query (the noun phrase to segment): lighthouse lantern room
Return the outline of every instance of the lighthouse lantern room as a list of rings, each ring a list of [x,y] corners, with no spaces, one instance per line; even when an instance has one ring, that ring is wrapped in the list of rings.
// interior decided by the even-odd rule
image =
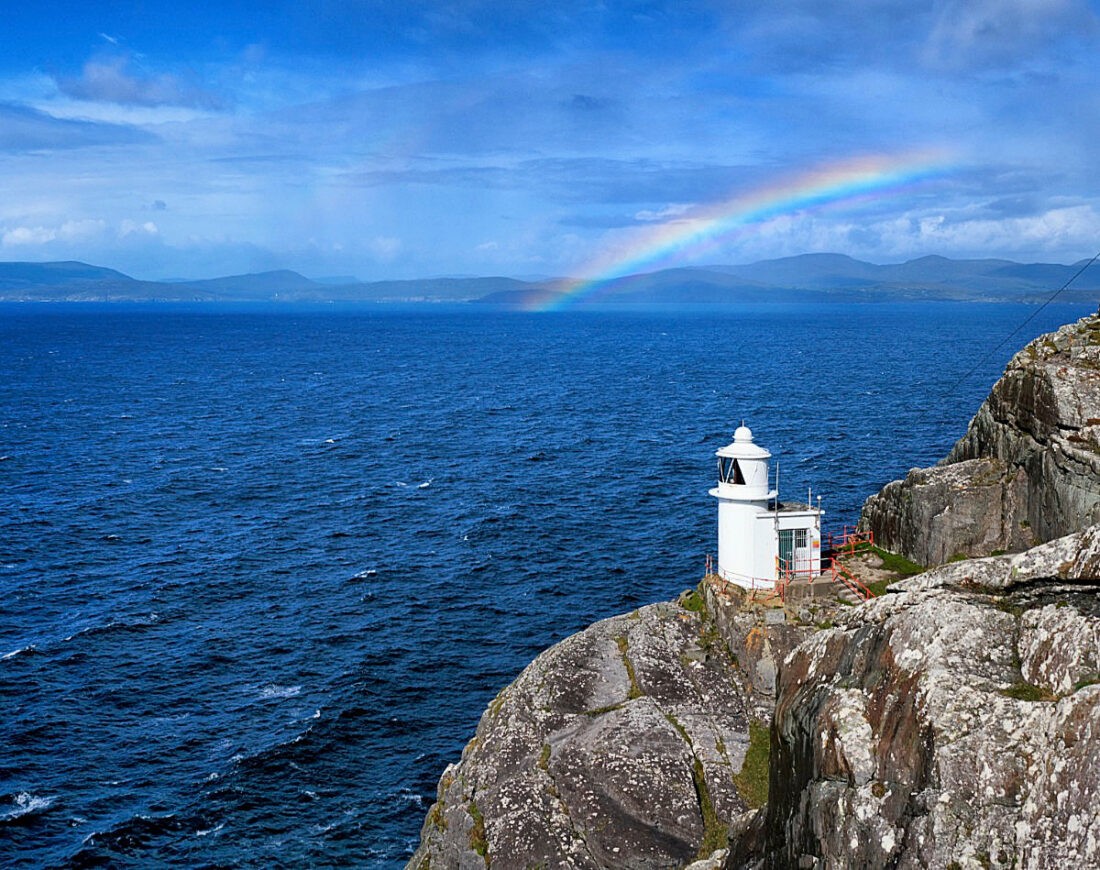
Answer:
[[[777,490],[769,488],[769,451],[756,444],[750,429],[743,424],[735,431],[733,442],[717,451],[718,463],[718,484],[708,492],[718,499],[718,574],[728,581],[750,589],[772,589],[778,581],[801,577],[809,579],[821,573],[821,510],[810,505],[780,503]]]

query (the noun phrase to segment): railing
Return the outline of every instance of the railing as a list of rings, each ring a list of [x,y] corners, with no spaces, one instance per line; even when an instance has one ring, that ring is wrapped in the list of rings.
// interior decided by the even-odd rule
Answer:
[[[822,554],[831,553],[830,565],[824,569],[811,558],[790,561],[785,565],[778,563],[776,578],[759,578],[740,575],[730,576],[715,565],[711,555],[706,556],[706,576],[713,579],[720,591],[728,593],[733,586],[742,592],[749,592],[752,597],[778,597],[785,601],[790,584],[795,580],[806,579],[810,584],[817,575],[834,583],[838,583],[847,588],[862,601],[875,597],[875,593],[850,572],[840,561],[840,557],[851,557],[862,550],[874,546],[874,536],[871,530],[861,531],[852,526],[844,526],[841,532],[826,534]]]
[[[860,530],[856,527],[845,525],[840,533],[826,535],[827,549],[831,552],[830,567],[831,580],[845,586],[863,602],[875,596],[876,594],[851,573],[840,561],[841,557],[851,557],[860,551],[874,546],[874,535],[872,530]]]
[[[839,533],[830,532],[825,537],[825,550],[830,551],[835,555],[853,556],[862,546],[874,546],[874,535],[872,530],[860,530],[854,526],[845,525]]]
[[[831,569],[831,578],[833,582],[838,582],[845,586],[858,597],[862,601],[866,601],[875,596],[875,593],[853,575],[841,564],[834,558]]]
[[[742,593],[747,593],[753,598],[772,598],[777,595],[782,597],[786,587],[771,578],[752,577],[747,575],[734,574],[719,568],[714,564],[712,556],[708,554],[706,558],[706,578],[716,585],[721,592],[729,594],[732,588]]]

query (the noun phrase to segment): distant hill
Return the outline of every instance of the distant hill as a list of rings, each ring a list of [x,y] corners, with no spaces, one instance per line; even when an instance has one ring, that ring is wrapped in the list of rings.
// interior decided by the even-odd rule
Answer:
[[[579,303],[672,303],[838,301],[988,301],[1038,302],[1046,299],[1074,275],[1086,261],[1070,265],[1052,264],[1021,264],[1006,260],[954,260],[937,256],[927,256],[900,264],[878,265],[835,254],[808,254],[741,265],[722,265],[630,275],[588,287],[578,294]],[[484,297],[483,302],[526,307],[549,305],[573,295],[580,282],[557,281]],[[1064,301],[1095,301],[1100,295],[1100,263],[1085,272],[1060,298]]]
[[[112,269],[74,261],[0,263],[0,301],[128,301],[275,302],[475,302],[512,307],[539,307],[577,297],[577,304],[609,303],[674,304],[753,302],[948,300],[1036,302],[1046,299],[1085,264],[1022,264],[1000,259],[959,260],[930,255],[899,264],[876,265],[838,254],[816,253],[747,264],[681,268],[632,275],[590,286],[571,279],[528,281],[505,277],[439,278],[366,282],[338,279],[313,280],[291,270],[282,270],[197,280],[141,281]],[[1066,301],[1095,301],[1100,295],[1100,264],[1086,271],[1060,298]]]

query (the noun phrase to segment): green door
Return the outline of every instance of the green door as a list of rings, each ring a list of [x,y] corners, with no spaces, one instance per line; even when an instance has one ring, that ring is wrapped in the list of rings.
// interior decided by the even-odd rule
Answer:
[[[793,569],[794,565],[794,530],[790,529],[779,530],[779,568],[781,573],[787,572]]]

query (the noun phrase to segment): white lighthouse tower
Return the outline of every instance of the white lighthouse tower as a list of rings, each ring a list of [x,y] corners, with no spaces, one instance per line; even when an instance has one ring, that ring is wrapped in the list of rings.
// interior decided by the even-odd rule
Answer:
[[[750,429],[743,424],[735,431],[733,442],[717,451],[719,477],[717,486],[708,492],[718,499],[718,575],[729,581],[749,589],[773,589],[778,581],[800,576],[810,578],[820,573],[821,510],[809,505],[781,505],[776,489],[769,489],[769,451],[756,444]]]

